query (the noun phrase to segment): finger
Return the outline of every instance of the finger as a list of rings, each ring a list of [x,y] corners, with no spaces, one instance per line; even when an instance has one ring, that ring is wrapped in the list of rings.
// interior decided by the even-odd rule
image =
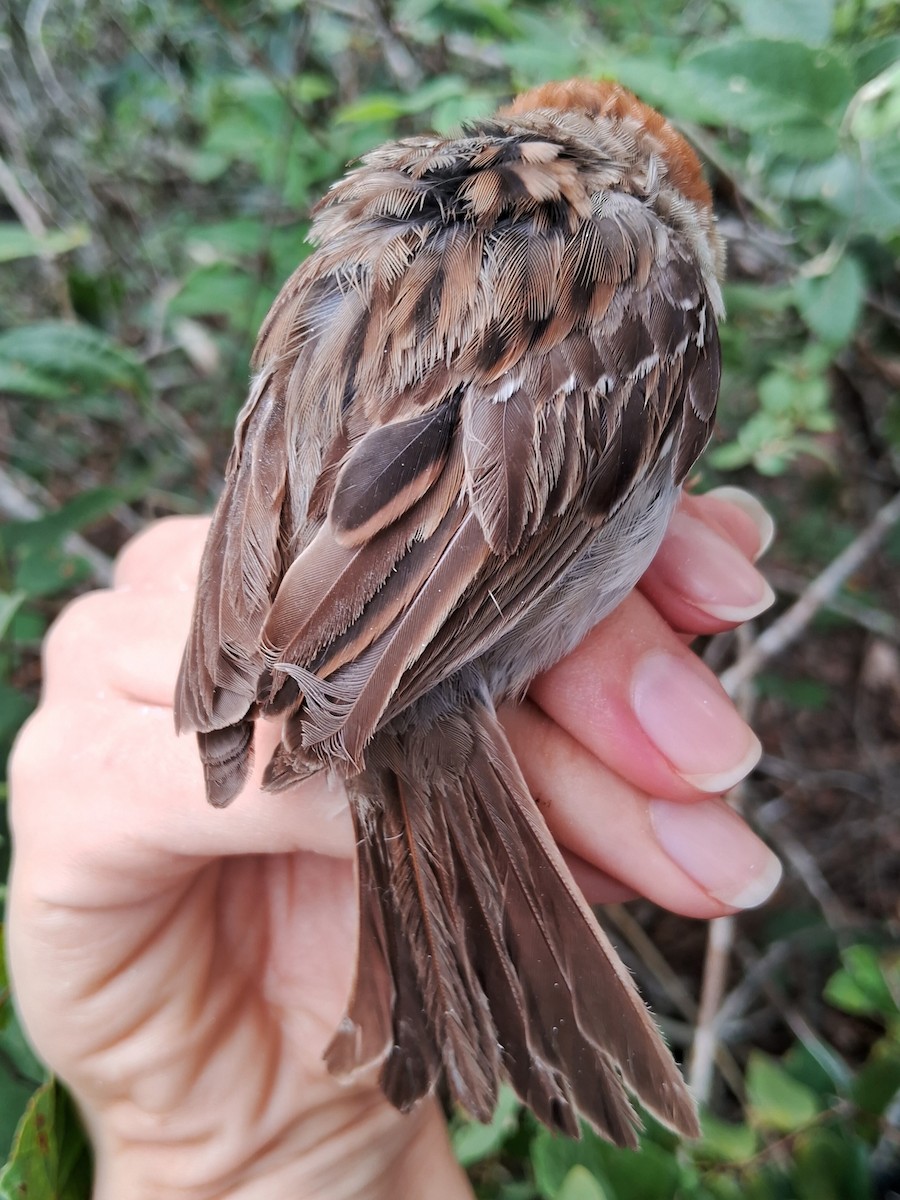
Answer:
[[[125,591],[99,591],[80,597],[66,608],[46,636],[44,648],[44,703],[70,702],[73,697],[102,700],[112,693],[138,704],[171,706],[182,653],[188,631],[193,601],[192,590],[178,588]]]
[[[210,523],[209,518],[176,516],[154,522],[125,545],[116,560],[114,572],[114,587],[141,587],[162,588],[171,587],[192,591],[195,586],[204,542]]]
[[[663,544],[638,586],[673,628],[693,634],[718,632],[753,618],[773,604],[775,596],[768,582],[752,563],[771,538],[772,521],[752,496],[737,489],[725,489],[702,496],[685,495],[669,526]],[[738,505],[732,497],[742,497]]]
[[[312,850],[317,853],[350,857],[354,846],[344,789],[330,785],[324,773],[285,793],[273,795],[261,792],[261,773],[280,736],[277,724],[262,721],[257,728],[257,749],[252,780],[230,808],[218,811],[208,806],[194,737],[175,737],[171,700],[191,604],[191,593],[175,589],[165,592],[134,590],[96,593],[72,605],[53,629],[47,643],[45,694],[41,708],[21,736],[14,759],[14,821],[20,851],[45,865],[43,888],[61,880],[70,891],[72,873],[85,891],[83,902],[125,901],[127,894],[174,881],[197,869],[197,861],[228,855]],[[57,772],[47,771],[49,762],[62,764]]]
[[[688,649],[646,598],[634,592],[611,616],[592,631],[578,649],[534,682],[529,694],[538,706],[601,762],[644,792],[674,800],[696,799],[701,794],[721,794],[745,776],[758,761],[761,751],[759,741],[738,713],[712,673]]]
[[[768,511],[752,493],[738,487],[722,486],[701,494],[686,493],[684,500],[689,510],[696,515],[701,514],[708,523],[715,526],[739,548],[748,559],[755,562],[767,552],[775,535],[774,521]]]
[[[777,858],[722,800],[708,798],[689,805],[648,797],[618,777],[530,703],[504,713],[504,721],[526,779],[556,840],[589,866],[659,904],[688,916],[706,918],[762,903],[776,887],[782,871]]]

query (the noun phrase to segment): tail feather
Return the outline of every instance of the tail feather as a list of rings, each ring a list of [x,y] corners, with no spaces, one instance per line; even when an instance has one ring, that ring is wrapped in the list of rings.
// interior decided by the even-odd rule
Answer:
[[[459,853],[473,859],[470,847],[480,839],[479,857],[495,866],[493,879],[484,871],[472,872],[485,935],[472,943],[481,963],[503,973],[503,986],[491,990],[500,1038],[504,1047],[503,1061],[506,1074],[517,1093],[547,1125],[577,1137],[579,1112],[619,1144],[635,1144],[634,1113],[619,1077],[601,1046],[588,1036],[575,1011],[576,995],[581,989],[601,986],[596,967],[579,978],[562,968],[556,943],[567,937],[589,936],[580,927],[552,930],[542,927],[542,894],[528,895],[529,882],[505,852],[507,846],[493,837],[495,831],[479,813],[489,804],[492,816],[506,817],[500,805],[509,805],[506,791],[489,769],[478,774],[481,789],[472,808],[466,811],[468,839],[459,841]],[[523,842],[521,856],[526,858],[531,849]]]
[[[454,1098],[481,1120],[490,1116],[503,1078],[548,1126],[575,1136],[579,1114],[618,1145],[635,1145],[638,1121],[625,1086],[665,1123],[691,1136],[698,1132],[694,1107],[680,1076],[628,974],[580,894],[531,797],[490,703],[471,702],[434,720],[387,727],[367,749],[367,769],[350,782],[358,836],[361,916],[359,969],[348,1012],[326,1055],[330,1070],[341,1076],[380,1063],[382,1088],[397,1107],[407,1110],[433,1087],[441,1068]]]

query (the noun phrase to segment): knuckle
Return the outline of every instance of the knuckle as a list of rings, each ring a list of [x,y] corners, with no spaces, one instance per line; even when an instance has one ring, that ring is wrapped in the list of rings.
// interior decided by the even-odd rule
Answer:
[[[44,641],[44,662],[45,674],[54,668],[57,663],[71,660],[75,656],[82,658],[86,647],[90,645],[100,632],[108,629],[117,607],[117,602],[112,592],[106,590],[86,593],[69,603],[50,628]]]

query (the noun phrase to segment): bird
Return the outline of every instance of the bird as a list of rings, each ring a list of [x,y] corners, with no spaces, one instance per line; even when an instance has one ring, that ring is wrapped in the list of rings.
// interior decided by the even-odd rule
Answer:
[[[329,189],[312,213],[311,251],[282,289],[262,326],[252,361],[253,374],[201,563],[196,601],[177,686],[176,728],[196,732],[209,802],[223,807],[240,794],[251,768],[255,721],[262,716],[280,721],[280,741],[263,774],[264,787],[277,793],[323,770],[345,787],[357,836],[358,962],[346,1011],[324,1055],[329,1071],[345,1080],[375,1071],[386,1099],[405,1113],[439,1087],[477,1120],[489,1121],[504,1083],[551,1129],[578,1137],[582,1120],[615,1145],[635,1146],[641,1122],[631,1098],[677,1133],[698,1136],[696,1107],[653,1018],[573,879],[530,793],[496,713],[499,705],[520,700],[535,677],[569,652],[629,593],[655,554],[693,464],[711,436],[719,387],[724,250],[698,156],[665,118],[614,81],[578,79],[539,85],[455,136],[411,136],[369,152]]]

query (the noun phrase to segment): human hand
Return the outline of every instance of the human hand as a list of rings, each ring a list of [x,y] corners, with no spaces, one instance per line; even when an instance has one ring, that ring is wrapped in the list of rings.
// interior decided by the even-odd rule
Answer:
[[[37,1050],[74,1091],[96,1150],[96,1200],[289,1197],[469,1196],[468,1186],[450,1154],[439,1108],[432,1101],[405,1118],[386,1105],[374,1081],[341,1086],[326,1073],[321,1057],[349,994],[356,936],[351,827],[342,792],[318,777],[281,795],[262,794],[258,776],[278,738],[273,725],[260,726],[255,780],[227,811],[208,808],[193,740],[174,738],[171,702],[207,521],[195,518],[159,522],[122,551],[113,590],[92,594],[69,607],[48,638],[43,704],[20,737],[12,765],[15,856],[10,886],[10,957],[19,1006]],[[762,610],[772,595],[749,563],[766,541],[765,518],[753,501],[686,497],[666,541],[640,588],[576,652],[535,683],[530,701],[505,715],[510,737],[527,779],[591,901],[638,892],[689,916],[711,917],[766,898],[778,880],[778,862],[715,795],[751,769],[759,746],[711,676],[686,648],[689,635],[726,628]]]

